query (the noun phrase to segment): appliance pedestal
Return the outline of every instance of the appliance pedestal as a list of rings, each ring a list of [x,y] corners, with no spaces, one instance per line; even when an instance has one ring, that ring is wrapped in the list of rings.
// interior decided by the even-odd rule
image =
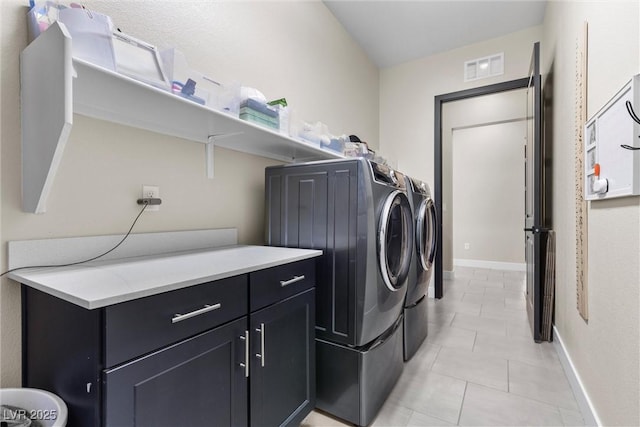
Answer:
[[[403,333],[404,337],[404,361],[410,360],[420,347],[427,336],[428,328],[428,317],[427,308],[428,304],[427,297],[423,296],[416,304],[410,307],[404,307]]]
[[[316,339],[317,393],[316,407],[335,416],[360,426],[366,426],[372,422],[402,373],[403,366],[402,333],[402,317],[401,315],[392,327],[372,343],[363,347],[355,348],[333,343],[320,339]]]

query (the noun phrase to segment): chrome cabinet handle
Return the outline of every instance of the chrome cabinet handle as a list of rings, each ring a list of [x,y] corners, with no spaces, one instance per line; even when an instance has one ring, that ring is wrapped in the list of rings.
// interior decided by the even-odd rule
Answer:
[[[305,275],[300,275],[302,276],[294,276],[292,279],[284,281],[280,281],[281,287],[284,287],[297,282],[301,281],[305,279]]]
[[[171,322],[174,324],[187,319],[221,308],[221,302],[213,305],[206,305],[202,308],[185,314],[175,314],[172,319]]]
[[[256,354],[256,357],[261,360],[261,366],[264,367],[265,365],[265,330],[264,323],[261,323],[259,328],[256,329],[256,332],[260,332],[260,336],[261,348],[260,353]]]
[[[244,336],[240,336],[240,339],[245,342],[245,360],[243,364],[242,361],[239,365],[245,369],[245,377],[248,378],[249,376],[249,343],[249,332],[250,331],[246,330]]]

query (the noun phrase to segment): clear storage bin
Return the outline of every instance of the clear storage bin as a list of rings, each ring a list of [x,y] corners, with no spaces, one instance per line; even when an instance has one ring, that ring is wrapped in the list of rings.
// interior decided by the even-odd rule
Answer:
[[[112,39],[113,25],[110,17],[84,8],[76,7],[67,7],[52,1],[47,1],[36,4],[28,13],[28,27],[29,41],[32,41],[49,28],[50,25],[57,21],[65,25],[72,39],[72,46],[73,56],[108,69],[115,71],[115,59]]]

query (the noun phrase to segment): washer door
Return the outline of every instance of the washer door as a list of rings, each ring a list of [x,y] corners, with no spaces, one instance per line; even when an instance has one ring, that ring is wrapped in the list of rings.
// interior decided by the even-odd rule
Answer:
[[[424,271],[428,271],[433,264],[436,252],[436,243],[437,221],[435,205],[431,198],[422,200],[418,212],[416,227],[416,239],[418,259]]]
[[[380,217],[378,235],[378,254],[381,273],[387,288],[392,291],[397,291],[403,286],[407,277],[411,260],[413,228],[413,222],[410,205],[407,196],[399,191],[395,191],[386,198]]]

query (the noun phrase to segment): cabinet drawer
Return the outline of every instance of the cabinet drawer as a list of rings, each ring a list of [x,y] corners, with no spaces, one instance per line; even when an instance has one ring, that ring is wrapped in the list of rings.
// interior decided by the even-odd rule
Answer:
[[[315,259],[309,259],[254,272],[250,274],[249,282],[251,287],[250,296],[250,311],[254,311],[271,304],[294,295],[305,290],[315,286]]]
[[[119,304],[105,308],[105,366],[110,367],[194,335],[244,315],[247,313],[247,275],[234,277],[165,293]]]

